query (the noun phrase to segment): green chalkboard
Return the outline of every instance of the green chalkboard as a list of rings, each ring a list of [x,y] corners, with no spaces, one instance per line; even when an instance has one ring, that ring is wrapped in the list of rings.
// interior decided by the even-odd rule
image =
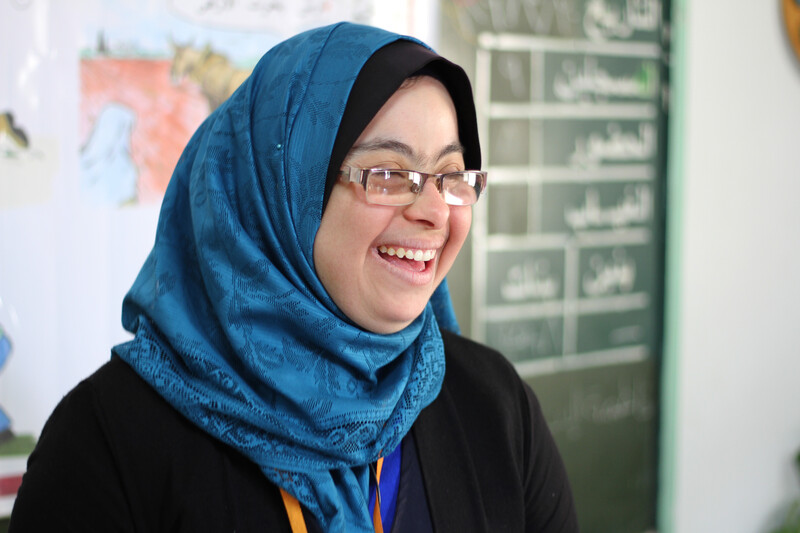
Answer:
[[[455,290],[457,313],[469,335],[500,350],[536,390],[568,468],[584,533],[641,533],[655,529],[659,414],[658,387],[661,362],[664,244],[664,199],[668,70],[667,66],[668,2],[661,0],[481,0],[474,2],[442,0],[440,52],[466,67],[474,84],[485,170],[490,174],[486,198],[476,205],[467,259],[456,264],[450,278],[451,286],[468,285],[471,291]]]
[[[528,380],[544,403],[545,415],[566,463],[575,496],[579,518],[584,532],[643,532],[652,529],[655,523],[655,504],[657,480],[656,464],[658,407],[656,380],[657,372],[654,358],[635,363],[601,366],[595,368],[537,376]]]

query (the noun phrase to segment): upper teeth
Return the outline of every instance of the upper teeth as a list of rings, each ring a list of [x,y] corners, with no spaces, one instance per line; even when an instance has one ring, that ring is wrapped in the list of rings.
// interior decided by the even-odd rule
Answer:
[[[380,246],[378,250],[382,253],[387,253],[390,257],[395,255],[400,258],[411,259],[417,261],[428,261],[433,259],[435,255],[435,250],[418,250],[406,249],[399,247],[397,248],[384,246]]]

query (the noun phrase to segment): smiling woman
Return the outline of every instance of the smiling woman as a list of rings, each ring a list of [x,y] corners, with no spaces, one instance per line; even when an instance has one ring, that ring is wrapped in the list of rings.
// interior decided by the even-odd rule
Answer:
[[[111,360],[71,392],[53,412],[34,451],[12,515],[10,531],[329,531],[333,532],[522,531],[577,532],[571,492],[562,463],[535,396],[500,354],[459,336],[444,279],[469,232],[472,205],[485,188],[471,87],[464,71],[415,40],[365,26],[340,24],[302,33],[267,52],[246,82],[204,122],[184,151],[165,195],[155,245],[123,303],[123,323],[135,338],[113,348]]]
[[[336,304],[352,320],[366,329],[380,333],[393,333],[406,327],[421,314],[437,286],[441,283],[466,239],[471,221],[471,208],[467,206],[449,206],[433,183],[429,182],[421,188],[413,203],[403,206],[368,204],[366,192],[356,184],[340,183],[333,188],[315,241],[314,260],[319,277]],[[427,75],[397,90],[382,107],[357,140],[344,162],[351,167],[401,169],[413,167],[433,173],[451,172],[465,170],[462,151],[447,148],[460,145],[458,137],[458,122],[455,107],[444,84]],[[406,178],[408,191],[414,183]]]

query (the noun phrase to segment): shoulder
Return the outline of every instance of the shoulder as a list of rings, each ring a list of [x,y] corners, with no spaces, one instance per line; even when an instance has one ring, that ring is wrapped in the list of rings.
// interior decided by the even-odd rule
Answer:
[[[117,357],[113,358],[81,382],[64,397],[52,414],[43,431],[43,439],[50,432],[61,433],[65,426],[73,426],[78,423],[94,427],[94,431],[88,433],[85,444],[98,444],[99,440],[105,441],[118,461],[131,448],[151,445],[163,447],[164,443],[181,442],[199,431],[195,428],[170,405],[126,363]]]
[[[119,466],[120,448],[108,423],[108,400],[98,393],[98,388],[111,387],[125,388],[128,384],[129,378],[108,377],[115,364],[108,363],[92,376],[81,382],[62,399],[46,422],[37,445],[29,459],[27,470],[18,493],[11,524],[29,530],[57,530],[69,527],[79,530],[129,529],[134,520],[128,499],[121,489],[125,480]],[[125,528],[116,528],[119,523],[129,523]]]
[[[38,443],[30,459],[29,469],[40,464],[56,465],[71,464],[78,470],[75,475],[91,474],[96,465],[102,464],[108,474],[97,478],[111,483],[130,482],[129,476],[135,477],[164,468],[173,455],[187,454],[183,449],[189,441],[194,445],[187,450],[195,450],[203,439],[196,439],[197,430],[166,402],[123,361],[114,357],[72,389],[58,404],[45,425]]]
[[[80,445],[98,447],[103,441],[107,445],[114,440],[111,430],[117,420],[126,417],[128,424],[133,420],[140,419],[140,426],[144,426],[145,411],[147,420],[156,420],[170,416],[169,409],[151,388],[138,377],[129,366],[117,358],[113,358],[73,388],[58,404],[49,418],[43,429],[38,448],[46,447],[51,440],[81,440]],[[143,427],[136,427],[134,431],[141,431]]]
[[[170,472],[174,482],[185,483],[188,491],[193,478],[198,486],[199,480],[216,481],[217,476],[231,475],[232,471],[250,478],[258,468],[236,451],[208,434],[178,411],[124,361],[115,357],[75,389],[77,393],[86,388],[94,399],[97,416],[101,423],[119,469],[129,480],[134,480],[144,495],[155,487],[151,476],[159,476],[164,472]],[[198,474],[197,467],[203,465],[202,475]],[[168,484],[164,484],[164,490],[169,490]]]
[[[143,435],[153,434],[168,435],[173,438],[186,438],[186,434],[197,433],[195,427],[167,402],[125,362],[117,356],[112,359],[77,387],[75,392],[86,388],[94,397],[105,423],[112,428],[116,434],[138,434],[136,441],[144,441]]]
[[[233,449],[211,437],[184,417],[168,403],[126,363],[115,357],[77,386],[62,400],[49,419],[30,461],[17,501],[16,518],[19,525],[36,524],[31,530],[127,530],[152,531],[228,530],[251,531],[284,521],[278,492],[254,464]],[[47,515],[60,522],[44,527],[41,509],[54,511]]]

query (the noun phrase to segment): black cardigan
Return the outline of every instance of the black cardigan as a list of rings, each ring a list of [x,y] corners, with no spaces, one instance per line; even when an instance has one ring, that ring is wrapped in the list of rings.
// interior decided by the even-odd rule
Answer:
[[[278,491],[252,462],[231,448],[206,434],[178,413],[116,356],[70,392],[53,412],[30,459],[11,518],[9,533],[51,531],[208,532],[290,531]],[[439,397],[421,413],[412,430],[434,529],[438,532],[502,532],[572,533],[578,531],[571,493],[563,465],[534,394],[499,353],[445,331],[446,375]]]

